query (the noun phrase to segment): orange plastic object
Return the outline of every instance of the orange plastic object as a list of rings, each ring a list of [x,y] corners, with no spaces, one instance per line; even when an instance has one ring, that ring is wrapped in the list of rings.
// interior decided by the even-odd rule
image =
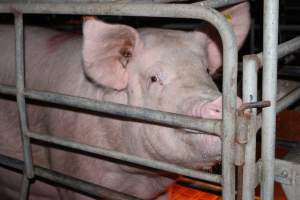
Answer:
[[[221,197],[218,196],[213,194],[201,191],[186,187],[175,184],[174,184],[168,188],[168,200],[221,200]]]

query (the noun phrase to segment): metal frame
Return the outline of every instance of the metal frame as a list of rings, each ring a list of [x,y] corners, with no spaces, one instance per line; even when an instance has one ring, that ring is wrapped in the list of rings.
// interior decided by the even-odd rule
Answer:
[[[262,189],[262,200],[273,199],[274,165],[274,142],[276,103],[276,84],[277,60],[278,56],[288,53],[300,47],[299,37],[290,44],[281,45],[277,51],[278,9],[278,0],[265,0],[264,15],[264,54],[251,55],[244,58],[244,73],[248,73],[244,77],[244,93],[243,98],[245,102],[256,102],[256,71],[263,62],[264,66],[263,100],[271,101],[271,107],[263,109],[262,115],[256,115],[256,110],[252,108],[249,120],[246,114],[241,113],[239,120],[243,126],[236,124],[236,109],[237,49],[233,33],[225,18],[216,11],[206,6],[218,7],[239,2],[242,0],[219,0],[221,1],[211,0],[193,4],[153,4],[170,1],[166,0],[157,0],[150,4],[130,4],[119,1],[115,3],[104,3],[100,0],[90,1],[95,3],[84,3],[80,0],[66,3],[42,3],[32,0],[31,4],[23,3],[0,3],[0,13],[13,13],[15,17],[16,39],[16,71],[17,79],[16,88],[0,85],[0,93],[16,95],[21,125],[21,133],[24,149],[25,167],[20,199],[26,199],[30,186],[30,179],[43,174],[48,174],[42,178],[59,181],[63,179],[55,178],[54,171],[41,172],[39,168],[32,165],[30,149],[31,139],[37,140],[90,153],[156,169],[168,171],[190,177],[223,184],[223,200],[235,200],[235,164],[244,165],[243,176],[242,199],[249,200],[253,197],[256,184],[252,178],[257,176],[261,177]],[[214,25],[220,34],[223,45],[223,121],[198,119],[187,116],[106,102],[98,102],[93,100],[52,93],[26,89],[24,82],[24,58],[23,35],[23,14],[38,14],[44,13],[53,14],[119,15],[132,16],[169,17],[203,19]],[[158,161],[148,160],[125,154],[87,145],[64,140],[43,134],[34,133],[28,130],[25,98],[27,98],[101,112],[138,119],[148,122],[180,128],[191,129],[198,131],[204,131],[221,137],[223,142],[222,149],[222,175],[205,173]],[[255,135],[261,124],[263,135],[261,173],[255,174],[255,165],[260,166],[255,161]],[[82,190],[80,184],[72,184],[80,191],[94,195],[108,197],[105,189],[87,182],[81,183],[91,189]],[[282,109],[300,97],[300,91],[298,87],[294,92],[288,95],[277,104],[277,109]],[[0,156],[0,165],[20,169],[20,162],[11,160],[6,157]],[[135,199],[124,195],[119,199]],[[69,180],[77,181],[69,177],[63,177]],[[104,193],[93,193],[96,190]],[[75,182],[67,181],[69,185]],[[238,140],[236,145],[236,136]]]
[[[235,134],[235,118],[237,65],[237,49],[234,35],[230,26],[222,15],[210,8],[199,7],[188,5],[178,5],[134,4],[116,4],[110,3],[96,4],[83,4],[79,3],[57,4],[52,3],[34,4],[14,4],[9,3],[0,5],[0,12],[9,13],[14,12],[16,17],[22,18],[21,13],[53,13],[76,14],[88,14],[92,15],[101,14],[136,16],[174,17],[189,18],[203,19],[215,26],[220,33],[225,51],[223,52],[224,58],[224,72],[225,76],[223,85],[223,89],[226,94],[223,98],[223,105],[225,115],[223,117],[223,157],[223,179],[218,175],[214,175],[202,172],[195,172],[196,175],[189,173],[191,170],[172,165],[171,168],[177,169],[177,173],[181,171],[185,175],[195,178],[218,182],[222,181],[224,186],[223,191],[223,197],[225,200],[234,199],[235,188],[234,185],[235,173],[233,160],[234,156],[233,150]],[[131,113],[135,110],[140,111],[140,114],[145,118],[150,115],[143,109],[134,108],[127,106],[116,105],[118,109],[125,108],[127,113]],[[88,105],[95,107],[103,104],[102,108],[107,108],[108,104],[104,102],[94,102],[90,100],[85,100],[81,107],[90,109]],[[26,129],[22,131],[22,136],[31,138],[36,135],[32,134]],[[25,163],[25,169],[31,169],[32,162],[28,159]],[[22,58],[24,55],[23,48],[19,45],[17,51]],[[156,113],[159,119],[162,119],[169,114],[166,113]],[[73,148],[81,148],[88,149],[88,146],[77,144]],[[48,93],[43,98],[43,100],[50,99],[54,94]],[[154,168],[161,169],[158,162],[152,162]],[[22,32],[22,26],[16,24],[17,32]],[[73,103],[75,102],[80,103],[79,99],[73,99],[73,101],[69,98],[69,102]],[[24,71],[18,70],[18,76],[24,76]],[[121,161],[132,156],[121,155]],[[25,170],[26,177],[29,177],[30,170]],[[28,188],[30,186],[24,181],[23,186]],[[90,147],[95,152],[102,150],[94,148]],[[16,67],[21,68],[24,64],[23,62]],[[34,94],[25,90],[28,96]],[[145,166],[146,160],[140,159]],[[2,86],[2,90],[8,89]],[[25,93],[20,94],[24,98]],[[18,39],[17,43],[23,42]],[[40,136],[46,138],[45,134]],[[60,144],[65,146],[66,142]],[[120,115],[120,112],[115,114]],[[210,124],[215,125],[215,122]],[[140,158],[136,158],[136,161]],[[21,191],[27,191],[25,189]]]

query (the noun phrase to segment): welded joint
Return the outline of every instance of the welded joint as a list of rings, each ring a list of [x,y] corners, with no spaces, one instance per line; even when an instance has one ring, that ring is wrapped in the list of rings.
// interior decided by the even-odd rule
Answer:
[[[261,183],[262,173],[262,162],[260,158],[256,163],[256,172],[255,183],[255,187],[256,187]]]
[[[248,113],[246,113],[238,112],[237,121],[236,135],[235,144],[235,165],[240,166],[241,166],[244,164],[245,160],[245,145],[246,145],[248,141],[248,137],[250,117]]]

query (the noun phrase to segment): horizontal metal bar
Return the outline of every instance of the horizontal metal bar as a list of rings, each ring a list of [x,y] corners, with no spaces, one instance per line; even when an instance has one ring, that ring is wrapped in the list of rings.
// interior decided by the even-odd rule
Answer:
[[[206,6],[206,7],[219,8],[226,6],[227,6],[243,2],[247,1],[245,0],[208,0],[204,1],[193,3],[193,5]]]
[[[269,107],[270,105],[270,101],[260,101],[256,102],[250,102],[244,103],[240,106],[239,111],[243,111],[247,109],[256,108],[260,108]]]
[[[300,49],[300,36],[299,36],[280,44],[278,47],[278,59],[279,59],[299,49]],[[257,57],[259,62],[258,63],[260,68],[262,66],[263,52],[260,53],[256,54]]]
[[[296,101],[300,99],[300,87],[298,87],[293,90],[289,92],[283,97],[277,101],[277,105],[276,110],[277,113],[282,111],[288,107],[289,106],[296,102]],[[258,131],[261,127],[262,119],[261,112],[258,116],[257,114],[257,129]]]
[[[135,3],[144,4],[163,3],[184,3],[184,2],[188,3],[190,1],[188,0],[2,0],[2,3],[61,3],[59,4],[68,3],[124,3]],[[244,2],[247,0],[207,0],[205,1],[204,1],[192,3],[194,5],[204,6],[214,8],[218,8],[235,4],[242,2]]]
[[[245,1],[246,0],[223,0],[221,1],[209,0],[198,3],[190,4],[168,4],[146,3],[128,3],[120,1],[113,2],[104,0],[103,3],[89,3],[81,2],[55,3],[30,3],[18,2],[14,3],[13,1],[7,3],[5,2],[0,4],[0,13],[9,13],[20,12],[26,14],[75,14],[98,15],[107,15],[138,16],[161,17],[186,18],[196,18],[194,19],[200,18],[202,10],[208,9],[208,7],[214,8],[218,8],[223,6]],[[153,1],[162,3],[165,0],[155,0]],[[194,6],[198,4],[204,6]],[[169,3],[169,0],[165,1]]]
[[[186,116],[184,115],[165,112],[149,109],[130,106],[114,103],[102,101],[98,101],[84,98],[58,94],[48,92],[44,92],[33,90],[25,90],[25,97],[36,100],[53,103],[61,105],[65,105],[87,110],[100,112],[129,118],[138,120],[142,120],[147,122],[176,127],[181,128],[190,129],[198,131],[203,131],[207,134],[221,136],[221,120],[214,120],[204,119]],[[15,95],[15,90],[13,87],[0,84],[0,93]],[[194,134],[198,132],[193,132]]]
[[[187,2],[190,0],[2,0],[2,2],[9,3],[109,3],[107,2],[112,3],[170,3],[183,2]]]
[[[216,174],[206,173],[207,172],[198,171],[170,164],[159,161],[151,160],[144,159],[136,156],[129,155],[115,151],[102,148],[74,142],[62,139],[56,137],[43,134],[39,134],[31,132],[28,132],[27,135],[31,138],[49,143],[54,144],[72,149],[90,153],[93,154],[111,158],[129,163],[136,164],[142,166],[174,173],[186,176],[192,178],[199,179],[216,183],[221,183],[221,176]]]
[[[300,99],[300,87],[298,87],[288,93],[287,95],[278,100],[277,105],[276,112],[280,112],[285,109],[289,106],[294,103],[299,99]]]
[[[112,190],[80,179],[65,175],[61,173],[51,170],[38,166],[34,166],[35,178],[41,180],[45,179],[51,181],[57,187],[57,183],[63,186],[84,194],[88,194],[93,197],[97,197],[114,200],[140,200],[137,198],[123,193],[117,192]],[[10,168],[22,173],[24,165],[23,161],[19,160],[0,154],[0,166]]]

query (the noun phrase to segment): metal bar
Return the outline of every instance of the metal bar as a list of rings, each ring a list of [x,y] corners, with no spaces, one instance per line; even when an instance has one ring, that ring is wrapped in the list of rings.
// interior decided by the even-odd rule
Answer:
[[[277,53],[278,57],[276,59],[278,58],[279,59],[299,49],[300,49],[300,36],[299,36],[280,44],[278,47]],[[259,60],[259,67],[261,67],[263,63],[263,52],[256,54]]]
[[[44,179],[51,181],[46,183],[53,183],[53,185],[57,186],[57,183],[69,189],[75,190],[75,191],[86,195],[87,194],[92,197],[96,197],[101,198],[115,200],[139,200],[138,198],[122,193],[114,191],[110,189],[103,187],[97,185],[83,180],[65,175],[58,172],[37,166],[34,166],[34,171],[38,180],[44,181]],[[0,166],[7,167],[21,172],[24,166],[24,162],[4,155],[0,155]]]
[[[26,92],[25,96],[31,99],[42,100],[46,100],[48,102],[61,104],[68,105],[73,107],[86,109],[111,114],[127,117],[135,119],[141,119],[148,122],[153,122],[155,123],[173,126],[201,131],[204,131],[211,134],[220,136],[221,133],[220,126],[221,125],[220,121],[214,120],[203,119],[185,116],[183,115],[165,112],[150,110],[152,109],[140,108],[131,106],[131,107],[125,105],[114,103],[102,101],[101,102],[94,100],[63,95],[45,92],[32,91],[30,92]]]
[[[30,180],[25,176],[27,175],[23,175],[21,190],[20,195],[20,200],[27,200],[29,196],[30,184]]]
[[[239,111],[243,111],[247,109],[256,108],[262,108],[269,107],[271,105],[270,102],[271,101],[260,101],[256,102],[246,102],[245,104],[245,102],[240,106]],[[256,62],[255,60],[254,62]]]
[[[250,114],[250,118],[248,130],[248,142],[245,148],[245,161],[243,173],[243,177],[242,200],[253,200],[255,196],[255,179],[252,178],[256,176],[256,166],[255,168],[256,162],[256,131],[257,133],[256,124],[256,119],[257,109],[252,107]],[[250,55],[243,57],[243,102],[257,102],[257,73],[256,69],[258,64],[256,59]]]
[[[245,147],[246,142],[247,144],[248,138],[248,116],[241,111],[239,111],[238,114],[238,118],[237,129],[236,138],[235,157],[235,165],[238,166],[242,166],[244,165]]]
[[[187,2],[187,4],[189,0],[2,0],[4,4],[5,3],[106,3],[110,2],[111,3],[144,3],[148,4],[155,3],[182,3]],[[218,8],[235,4],[242,2],[244,2],[247,0],[205,0],[207,1],[203,1],[194,3],[192,4],[197,5],[204,6],[214,8]]]
[[[261,183],[261,194],[262,200],[270,200],[274,198],[274,175],[275,153],[275,132],[276,110],[276,97],[277,79],[278,39],[278,26],[279,0],[264,0],[264,19],[263,24],[264,28],[263,39],[263,53],[264,51],[263,60],[263,95],[262,99],[265,100],[271,101],[271,106],[263,109],[262,114],[262,150],[261,154],[262,162],[262,173],[263,177]]]
[[[289,106],[296,102],[296,101],[300,99],[300,87],[298,87],[293,90],[288,92],[287,94],[277,101],[277,105],[276,110],[277,113],[282,111],[288,107]],[[257,116],[257,129],[258,131],[261,127],[262,121],[262,115],[260,114],[258,115]]]
[[[222,7],[231,5],[247,1],[245,0],[207,0],[205,1],[204,1],[193,3],[193,5],[196,5],[209,7],[214,8],[220,8]]]
[[[56,137],[43,134],[39,134],[31,132],[27,133],[31,138],[49,143],[54,144],[72,149],[78,150],[89,153],[119,160],[138,165],[145,166],[151,168],[170,172],[183,175],[189,177],[208,181],[217,183],[221,183],[221,176],[219,175],[198,171],[170,164],[159,161],[143,159],[136,156],[129,155],[115,151],[102,148],[74,142],[62,139]]]
[[[220,34],[223,46],[223,65],[224,69],[223,74],[223,130],[224,138],[222,148],[223,157],[222,162],[223,186],[223,200],[235,200],[235,177],[234,154],[234,145],[236,121],[236,114],[237,72],[237,49],[235,37],[231,27],[220,13],[212,9],[204,7],[191,5],[161,4],[163,5],[149,4],[120,4],[104,3],[99,6],[99,4],[83,4],[79,3],[57,4],[45,4],[0,4],[0,12],[15,12],[17,11],[27,13],[72,14],[88,14],[93,15],[97,14],[108,15],[139,16],[164,17],[189,18],[201,19],[210,22],[217,30]]]
[[[278,100],[277,105],[276,112],[279,112],[283,110],[300,99],[300,87],[299,87],[297,88],[296,88],[290,92],[285,96]]]
[[[159,4],[147,3],[149,4],[142,3],[130,4],[123,2],[111,3],[110,1],[106,1],[102,3],[91,3],[87,4],[83,2],[77,3],[32,3],[30,4],[22,2],[17,2],[15,3],[10,1],[9,3],[1,3],[0,8],[0,13],[12,13],[18,11],[18,12],[36,14],[78,14],[101,15],[143,16],[156,17],[185,18],[189,18],[202,19],[209,21],[204,17],[200,17],[207,14],[200,14],[196,9],[206,10],[211,8],[204,6],[195,6],[195,4]],[[246,0],[235,0],[227,1],[220,1],[214,6],[211,7],[216,8],[225,5],[229,5],[233,3],[242,2]],[[202,3],[210,4],[209,1],[203,1]],[[188,10],[192,11],[188,14]]]
[[[110,114],[116,115],[124,117],[128,117],[132,119],[140,119],[147,122],[151,123],[155,123],[163,125],[171,126],[199,131],[204,134],[210,134],[218,136],[221,136],[221,121],[215,120],[202,119],[183,115],[159,111],[149,109],[130,106],[114,103],[102,101],[98,101],[79,97],[75,97],[66,95],[56,94],[48,92],[44,92],[33,90],[26,90],[25,97],[32,99],[37,100],[63,105],[71,106],[77,108],[100,112]],[[0,92],[5,94],[14,95],[16,90],[10,86],[5,86],[0,84]],[[194,134],[198,132],[193,132]]]
[[[107,2],[112,3],[170,3],[175,2],[173,3],[180,2],[187,2],[190,0],[2,0],[2,2],[8,3],[6,2],[15,3],[109,3]]]
[[[28,179],[29,178],[33,178],[34,175],[32,167],[32,159],[30,143],[30,139],[26,136],[27,128],[27,115],[24,94],[25,81],[24,77],[25,73],[24,72],[24,49],[23,44],[24,46],[23,35],[23,18],[22,14],[18,13],[16,14],[15,15],[15,23],[16,45],[16,91],[17,105],[20,122],[20,131],[22,140],[23,148],[23,152],[25,163],[25,173]]]

